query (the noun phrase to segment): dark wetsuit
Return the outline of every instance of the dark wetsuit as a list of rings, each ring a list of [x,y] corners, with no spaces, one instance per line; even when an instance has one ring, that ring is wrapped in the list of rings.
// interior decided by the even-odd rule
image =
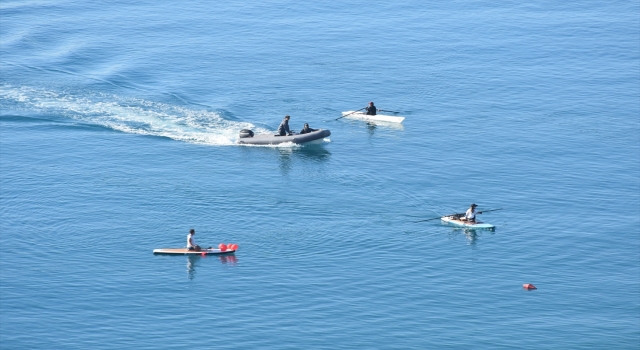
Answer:
[[[377,111],[377,108],[373,105],[369,105],[371,106],[366,107],[366,115],[376,115]]]
[[[300,132],[300,134],[304,134],[308,133],[319,130],[317,129],[307,128],[303,128]]]
[[[288,120],[285,118],[279,126],[278,131],[279,136],[284,136],[291,133],[288,123]]]

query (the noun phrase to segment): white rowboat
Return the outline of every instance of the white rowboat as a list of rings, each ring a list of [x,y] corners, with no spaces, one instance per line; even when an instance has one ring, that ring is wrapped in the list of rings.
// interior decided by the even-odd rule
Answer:
[[[364,113],[360,112],[346,111],[341,113],[345,118],[356,119],[368,121],[378,121],[396,123],[402,123],[405,117],[400,116],[380,115],[382,114],[372,115],[368,115]]]

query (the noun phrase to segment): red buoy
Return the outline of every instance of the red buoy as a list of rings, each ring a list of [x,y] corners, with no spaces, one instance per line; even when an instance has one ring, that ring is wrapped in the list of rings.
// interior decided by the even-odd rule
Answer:
[[[223,252],[225,252],[227,250],[227,246],[223,243],[220,243],[219,245],[219,249]]]
[[[523,288],[529,290],[533,290],[538,289],[532,284],[523,284]]]

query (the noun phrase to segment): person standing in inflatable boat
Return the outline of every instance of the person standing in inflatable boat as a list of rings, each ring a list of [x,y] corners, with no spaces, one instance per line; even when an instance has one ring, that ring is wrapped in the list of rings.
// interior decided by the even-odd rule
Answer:
[[[279,126],[278,130],[278,134],[275,136],[283,136],[287,135],[291,136],[292,134],[291,130],[290,132],[289,124],[290,116],[288,115],[286,115],[283,120]]]

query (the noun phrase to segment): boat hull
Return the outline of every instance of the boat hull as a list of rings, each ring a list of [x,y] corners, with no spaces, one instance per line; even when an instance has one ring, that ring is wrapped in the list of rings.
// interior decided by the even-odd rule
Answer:
[[[216,255],[231,254],[235,253],[235,250],[230,250],[222,251],[219,249],[203,249],[199,251],[191,250],[184,248],[160,248],[158,249],[154,249],[153,252],[156,255]]]
[[[471,223],[464,221],[459,220],[453,217],[442,217],[441,220],[444,223],[451,226],[467,228],[471,229],[494,230],[495,226],[491,224],[486,223],[477,221],[475,223]]]
[[[369,121],[376,121],[396,123],[402,123],[406,117],[399,116],[379,115],[381,114],[373,115],[366,115],[365,113],[359,112],[350,111],[346,111],[341,113],[345,118],[354,119],[364,120]]]
[[[275,145],[285,143],[301,144],[312,143],[317,143],[313,141],[321,142],[325,138],[330,136],[331,132],[326,129],[319,129],[319,130],[304,134],[296,134],[289,136],[277,136],[270,134],[262,134],[251,137],[242,137],[237,142],[238,144],[255,145]]]

